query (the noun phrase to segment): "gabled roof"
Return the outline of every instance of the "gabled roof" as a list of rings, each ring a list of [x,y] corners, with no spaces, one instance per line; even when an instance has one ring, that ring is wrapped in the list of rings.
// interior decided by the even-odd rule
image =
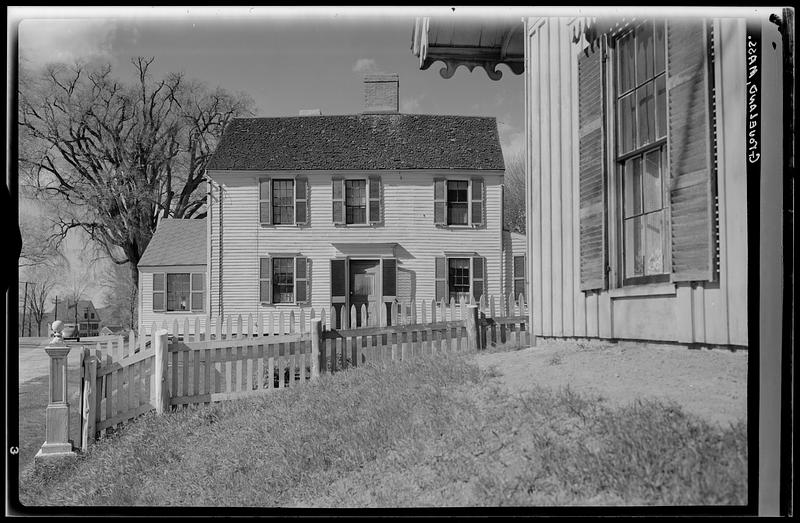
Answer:
[[[254,118],[236,118],[228,125],[212,158],[207,166],[208,170],[343,170],[430,169],[505,170],[495,117],[395,114],[362,114],[355,115]]]
[[[97,313],[97,311],[92,301],[93,300],[78,300],[78,311],[81,312],[88,309],[91,312]],[[74,302],[68,301],[62,298],[58,304],[58,311],[63,312],[67,310],[72,311],[74,308]],[[53,314],[55,311],[55,306],[50,310],[50,314]]]
[[[138,267],[172,266],[181,265],[207,265],[206,238],[206,219],[165,219],[160,222],[143,255],[138,263]]]

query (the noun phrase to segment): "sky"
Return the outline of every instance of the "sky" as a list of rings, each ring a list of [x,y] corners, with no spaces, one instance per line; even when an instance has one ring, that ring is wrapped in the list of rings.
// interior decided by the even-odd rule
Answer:
[[[19,58],[26,67],[37,68],[54,61],[110,63],[115,74],[124,79],[132,73],[131,58],[139,56],[156,57],[150,69],[157,78],[169,72],[182,72],[186,77],[234,92],[245,92],[255,100],[256,116],[296,116],[301,109],[320,109],[324,115],[355,114],[363,110],[363,74],[384,71],[399,74],[400,113],[495,116],[505,156],[521,150],[524,143],[523,78],[501,64],[502,78],[498,81],[489,79],[484,69],[460,67],[451,79],[443,79],[438,71],[445,64],[437,62],[427,70],[419,70],[419,60],[411,51],[415,15],[451,15],[450,8],[400,8],[384,11],[366,8],[141,8],[40,8],[10,10],[9,20],[17,21]],[[78,267],[86,261],[80,259],[82,239],[75,235],[67,240],[67,258]],[[469,13],[484,16],[503,14],[523,16],[521,12],[494,9]],[[96,306],[104,305],[99,288],[92,297]]]

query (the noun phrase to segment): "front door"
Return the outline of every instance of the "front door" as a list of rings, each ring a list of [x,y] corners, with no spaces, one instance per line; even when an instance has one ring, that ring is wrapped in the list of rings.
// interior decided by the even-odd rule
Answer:
[[[377,312],[379,291],[378,290],[380,269],[380,260],[350,260],[350,283],[349,306],[355,306],[356,310],[356,320],[358,326],[366,325],[368,318],[361,318],[361,310],[362,304],[368,312],[371,304],[374,304]]]

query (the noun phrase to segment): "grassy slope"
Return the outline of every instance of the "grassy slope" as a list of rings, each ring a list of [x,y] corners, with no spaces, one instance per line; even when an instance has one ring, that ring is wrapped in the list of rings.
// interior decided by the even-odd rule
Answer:
[[[366,368],[323,377],[311,386],[286,390],[255,400],[235,401],[164,416],[149,414],[117,436],[100,441],[74,465],[57,470],[39,469],[23,477],[21,499],[24,504],[271,506],[407,506],[619,504],[742,504],[746,502],[746,428],[743,422],[727,430],[716,429],[668,404],[638,403],[623,409],[608,409],[596,398],[581,397],[569,391],[538,390],[513,398],[491,386],[478,368],[458,355],[394,365],[385,370]]]

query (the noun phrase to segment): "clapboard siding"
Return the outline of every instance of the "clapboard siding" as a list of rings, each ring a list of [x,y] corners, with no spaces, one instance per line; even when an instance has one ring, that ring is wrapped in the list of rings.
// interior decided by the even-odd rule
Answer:
[[[414,291],[416,300],[434,299],[434,259],[446,252],[476,252],[487,259],[487,293],[496,295],[502,292],[502,258],[501,173],[473,172],[453,173],[420,171],[354,172],[308,172],[303,174],[309,182],[309,223],[304,226],[259,226],[258,214],[257,179],[261,177],[294,177],[294,173],[221,173],[213,170],[210,174],[223,194],[222,289],[212,286],[212,292],[218,294],[212,314],[241,314],[272,310],[297,310],[292,305],[260,305],[258,297],[258,257],[278,253],[297,253],[311,260],[309,287],[312,307],[328,307],[330,303],[330,259],[348,255],[347,251],[338,250],[335,244],[368,244],[395,243],[398,262],[398,293],[407,295]],[[486,198],[486,227],[440,228],[433,225],[433,179],[440,176],[449,179],[468,179],[477,176],[484,178]],[[336,226],[332,220],[332,177],[366,177],[376,174],[381,175],[383,188],[383,221],[381,225],[359,226]],[[212,281],[217,279],[215,272],[219,270],[219,242],[214,241],[219,220],[212,220]],[[366,253],[360,257],[378,257]],[[221,310],[215,305],[221,302]]]
[[[503,231],[503,276],[502,278],[503,284],[501,292],[506,295],[513,292],[514,288],[514,257],[520,255],[526,256],[526,264],[525,268],[526,274],[526,281],[528,280],[527,273],[528,269],[526,251],[527,253],[527,242],[526,235],[517,232]]]
[[[715,67],[718,173],[720,273],[718,281],[708,282],[653,284],[585,292],[580,291],[581,279],[580,216],[582,195],[579,176],[581,162],[578,93],[578,60],[586,41],[572,42],[574,19],[553,17],[527,19],[525,101],[529,118],[527,125],[528,200],[531,204],[527,225],[530,247],[527,265],[533,330],[536,335],[559,337],[594,337],[747,346],[747,238],[746,205],[744,92],[745,36],[743,20],[727,19],[715,21]],[[677,204],[690,207],[695,204],[679,189],[672,194]],[[680,158],[688,166],[700,160],[690,147]],[[595,249],[582,256],[603,255],[598,245],[586,245]]]

